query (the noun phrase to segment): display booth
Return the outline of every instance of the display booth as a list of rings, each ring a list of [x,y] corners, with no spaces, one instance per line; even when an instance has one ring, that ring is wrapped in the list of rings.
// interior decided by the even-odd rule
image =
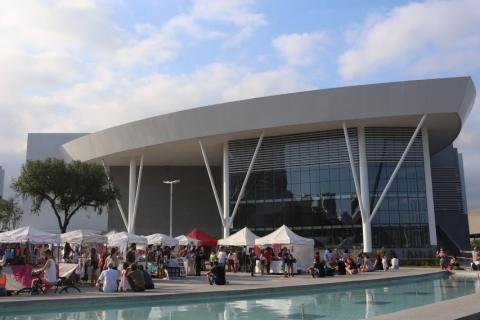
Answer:
[[[137,235],[131,233],[125,232],[119,232],[117,233],[112,233],[107,236],[107,241],[108,247],[117,247],[121,255],[123,261],[125,260],[128,249],[131,244],[136,244],[137,253],[138,257],[137,262],[143,264],[145,268],[147,267],[145,261],[146,263],[145,253],[147,245],[147,241],[146,237]]]
[[[275,254],[277,254],[281,249],[285,247],[291,251],[291,253],[296,260],[294,264],[294,271],[305,271],[308,266],[310,265],[314,255],[314,240],[312,239],[302,237],[296,234],[284,225],[271,233],[255,240],[255,247],[268,246],[272,247]],[[281,269],[282,261],[277,261],[273,260],[271,264],[272,273],[282,273]]]
[[[55,234],[39,230],[35,228],[29,226],[27,227],[23,227],[13,230],[0,233],[0,243],[20,243],[41,244],[60,244],[60,238],[59,234]]]
[[[17,229],[0,233],[0,243],[9,244],[21,244],[29,246],[30,245],[52,245],[60,243],[60,235],[46,232],[32,227],[22,227]],[[31,273],[34,268],[28,261],[24,261],[20,264],[7,264],[4,266],[3,271],[7,276],[7,290],[18,290],[24,287],[30,286],[32,279]],[[29,260],[26,256],[25,260]]]
[[[259,237],[252,232],[246,227],[233,234],[228,237],[221,239],[219,239],[217,244],[221,246],[230,246],[249,247],[253,247],[255,244],[255,240]]]

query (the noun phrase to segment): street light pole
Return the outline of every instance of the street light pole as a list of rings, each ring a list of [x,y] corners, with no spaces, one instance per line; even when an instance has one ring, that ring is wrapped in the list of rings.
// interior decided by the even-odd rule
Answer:
[[[168,181],[163,181],[163,183],[171,185],[170,186],[170,221],[169,232],[169,236],[172,237],[173,232],[172,232],[173,210],[172,202],[173,192],[173,184],[179,183],[181,181],[178,179],[174,180]]]

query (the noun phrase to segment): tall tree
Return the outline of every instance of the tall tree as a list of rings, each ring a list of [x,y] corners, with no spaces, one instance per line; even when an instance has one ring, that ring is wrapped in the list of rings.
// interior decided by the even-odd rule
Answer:
[[[31,213],[39,213],[43,203],[49,203],[57,220],[61,232],[65,233],[72,217],[81,209],[93,208],[97,214],[102,214],[104,206],[117,197],[119,193],[109,182],[109,179],[101,165],[76,161],[67,163],[63,160],[48,158],[46,160],[28,161],[23,165],[20,176],[12,182],[11,187],[21,196],[32,200]]]
[[[0,230],[11,230],[16,228],[21,220],[22,215],[23,211],[17,204],[13,198],[5,199],[0,198]]]

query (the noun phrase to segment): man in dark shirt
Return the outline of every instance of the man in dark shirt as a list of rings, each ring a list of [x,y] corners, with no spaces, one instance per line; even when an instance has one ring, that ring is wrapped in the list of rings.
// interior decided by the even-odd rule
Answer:
[[[138,269],[143,272],[145,285],[145,289],[152,289],[156,288],[154,286],[153,280],[150,274],[146,271],[144,269],[143,265],[139,265]]]
[[[134,243],[132,243],[129,250],[126,255],[126,262],[128,262],[130,264],[134,264],[136,261],[136,244]]]
[[[207,279],[210,285],[215,285],[213,284],[220,285],[224,285],[225,283],[225,269],[223,266],[219,266],[217,261],[214,261],[210,271],[207,274]]]
[[[346,275],[346,265],[342,258],[341,258],[337,260],[337,271],[338,275]]]
[[[127,276],[128,281],[132,290],[133,291],[137,292],[141,292],[145,290],[145,284],[144,275],[142,271],[138,269],[137,268],[136,264],[133,264],[130,266],[131,270]]]

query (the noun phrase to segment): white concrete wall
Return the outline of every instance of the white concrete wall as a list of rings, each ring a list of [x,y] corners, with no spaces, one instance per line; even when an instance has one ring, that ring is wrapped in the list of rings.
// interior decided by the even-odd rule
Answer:
[[[5,172],[1,165],[0,168],[0,198],[4,197],[4,186]]]

